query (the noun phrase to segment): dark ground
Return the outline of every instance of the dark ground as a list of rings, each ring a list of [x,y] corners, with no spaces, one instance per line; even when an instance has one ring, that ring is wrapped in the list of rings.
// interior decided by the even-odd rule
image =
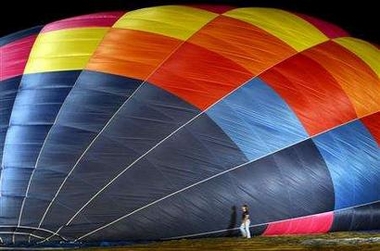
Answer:
[[[243,251],[267,251],[271,250],[292,251],[312,250],[313,251],[380,251],[380,232],[375,233],[353,232],[340,232],[334,233],[315,235],[276,236],[267,237],[261,236],[254,237],[251,239],[246,239],[238,237],[228,238],[212,238],[185,240],[178,240],[161,242],[157,242],[149,244],[127,246],[123,247],[110,247],[90,248],[78,249],[81,251],[88,251],[92,250],[97,251],[195,251],[202,250]]]

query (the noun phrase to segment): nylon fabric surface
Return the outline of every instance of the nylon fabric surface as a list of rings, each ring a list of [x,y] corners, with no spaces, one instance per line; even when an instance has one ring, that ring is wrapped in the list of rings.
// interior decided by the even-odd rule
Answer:
[[[241,204],[249,204],[251,216],[251,230],[254,235],[310,234],[337,231],[379,230],[380,166],[380,109],[379,50],[377,46],[350,36],[344,29],[315,17],[273,8],[238,8],[214,5],[167,5],[127,11],[102,12],[64,19],[0,38],[0,153],[1,165],[0,188],[0,236],[6,245],[23,246],[53,245],[61,242],[145,241],[201,237],[234,236],[239,234]]]

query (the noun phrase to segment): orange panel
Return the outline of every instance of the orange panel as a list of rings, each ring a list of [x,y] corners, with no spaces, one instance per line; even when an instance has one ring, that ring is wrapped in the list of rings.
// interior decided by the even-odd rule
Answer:
[[[341,87],[331,75],[321,65],[301,54],[298,54],[290,59],[279,64],[270,70],[261,75],[262,79],[279,93],[294,111],[308,132],[311,136],[332,128],[355,118],[356,116],[354,109],[349,99]]]
[[[153,71],[183,42],[176,39],[155,34],[139,31],[119,29],[111,29],[107,34],[88,64],[86,69],[130,77],[133,78],[145,80]]]
[[[372,69],[353,53],[340,45],[332,41],[329,41],[304,52],[304,54],[313,59],[323,66],[337,81],[339,83],[350,99],[356,111],[357,116],[360,117],[367,115],[380,110],[380,83],[378,78]]]
[[[361,120],[363,123],[368,129],[376,141],[379,147],[380,147],[380,112],[378,112],[376,113],[371,115],[363,118]]]
[[[298,52],[278,38],[261,29],[250,24],[239,20],[223,16],[219,16],[200,30],[200,31],[191,37],[188,41],[208,49],[224,56],[239,64],[251,72],[256,75],[283,60]]]
[[[203,48],[186,42],[182,47],[177,51],[149,78],[148,81],[178,96],[197,107],[201,109],[205,109],[218,100],[251,78],[252,74],[242,67],[230,60],[222,56]]]

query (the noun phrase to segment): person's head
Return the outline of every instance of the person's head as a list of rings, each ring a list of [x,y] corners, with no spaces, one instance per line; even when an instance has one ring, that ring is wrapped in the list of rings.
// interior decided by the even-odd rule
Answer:
[[[242,204],[242,210],[244,211],[248,211],[248,205],[244,204],[243,206]]]

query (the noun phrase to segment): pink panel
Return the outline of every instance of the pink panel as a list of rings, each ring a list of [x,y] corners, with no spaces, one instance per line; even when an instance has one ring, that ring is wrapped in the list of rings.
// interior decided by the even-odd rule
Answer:
[[[126,12],[106,12],[102,13],[98,13],[94,14],[86,15],[65,19],[51,23],[45,26],[41,32],[46,32],[58,30],[71,28],[86,27],[110,27]]]
[[[1,68],[0,75],[0,81],[14,77],[20,75],[22,75],[30,53],[32,47],[37,36],[38,35],[33,35],[15,41],[0,47],[0,56],[1,54],[0,61]]]
[[[306,234],[321,233],[325,233],[329,231],[332,225],[333,221],[333,212],[328,212],[326,213],[318,214],[305,217],[286,220],[277,222],[269,223],[263,235],[275,235],[296,234]]]
[[[307,21],[313,25],[317,28],[329,38],[331,39],[339,37],[343,37],[350,36],[348,32],[337,26],[328,22],[312,17],[302,14],[295,14]]]

